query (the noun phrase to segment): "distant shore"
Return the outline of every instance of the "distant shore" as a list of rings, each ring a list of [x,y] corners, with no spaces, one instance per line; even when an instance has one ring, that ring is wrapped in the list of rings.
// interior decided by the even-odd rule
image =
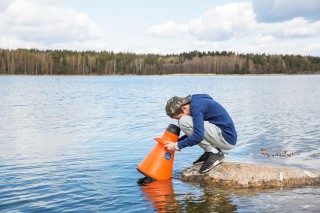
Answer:
[[[205,76],[212,75],[240,75],[281,74],[309,74],[320,73],[320,57],[314,56],[290,55],[248,54],[241,54],[230,51],[210,51],[206,52],[194,51],[177,54],[170,54],[166,55],[152,54],[116,53],[105,51],[98,52],[90,51],[85,51],[81,52],[66,50],[48,50],[26,49],[8,50],[0,48],[0,74],[19,75],[83,75],[87,76],[96,75],[176,75],[201,75]]]
[[[315,75],[319,75],[320,73],[320,72],[318,73],[304,73],[286,74],[282,73],[266,74],[224,74],[204,73],[183,73],[165,74],[161,75],[157,74],[149,75],[142,75],[126,74],[122,74],[102,75],[91,74],[79,75],[59,75],[55,74],[51,75],[33,75],[11,74],[0,74],[0,76],[75,76],[79,77],[84,76],[90,77],[89,76],[95,77],[93,76],[104,76],[104,77],[108,76],[112,77],[113,76],[165,76],[163,77],[168,76],[193,76],[298,76]]]

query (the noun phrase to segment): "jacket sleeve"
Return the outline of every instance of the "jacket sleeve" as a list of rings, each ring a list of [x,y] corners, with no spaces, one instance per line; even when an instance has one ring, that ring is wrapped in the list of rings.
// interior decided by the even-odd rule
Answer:
[[[204,138],[204,118],[203,113],[201,107],[193,107],[191,110],[191,115],[193,119],[193,129],[194,131],[192,135],[183,139],[183,140],[178,141],[178,145],[179,149],[183,149],[183,148],[196,145],[200,143]]]
[[[179,141],[181,141],[185,139],[186,137],[187,139],[187,135],[185,135],[181,136],[178,140]]]

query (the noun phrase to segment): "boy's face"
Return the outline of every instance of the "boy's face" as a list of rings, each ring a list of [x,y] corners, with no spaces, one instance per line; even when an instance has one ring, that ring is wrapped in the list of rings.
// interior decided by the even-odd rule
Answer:
[[[179,120],[182,116],[186,115],[190,115],[190,104],[188,104],[182,107],[181,108],[183,112],[179,114],[173,116],[172,118]]]

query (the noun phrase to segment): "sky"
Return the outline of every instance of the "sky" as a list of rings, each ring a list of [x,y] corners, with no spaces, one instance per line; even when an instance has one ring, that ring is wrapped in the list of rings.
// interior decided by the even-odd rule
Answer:
[[[164,0],[158,1],[144,0],[17,0],[0,0],[0,48],[7,49],[28,48],[45,49],[63,49],[84,51],[86,50],[143,53],[151,53],[168,54],[194,51],[232,51],[238,53],[295,54],[320,56],[320,0],[202,0],[198,1],[184,0]]]

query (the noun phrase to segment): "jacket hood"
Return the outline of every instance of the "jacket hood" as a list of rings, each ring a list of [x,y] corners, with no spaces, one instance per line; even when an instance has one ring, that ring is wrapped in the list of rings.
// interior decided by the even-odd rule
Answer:
[[[192,99],[200,99],[201,97],[201,99],[205,98],[212,99],[209,95],[205,94],[194,94],[193,96],[192,94]]]

